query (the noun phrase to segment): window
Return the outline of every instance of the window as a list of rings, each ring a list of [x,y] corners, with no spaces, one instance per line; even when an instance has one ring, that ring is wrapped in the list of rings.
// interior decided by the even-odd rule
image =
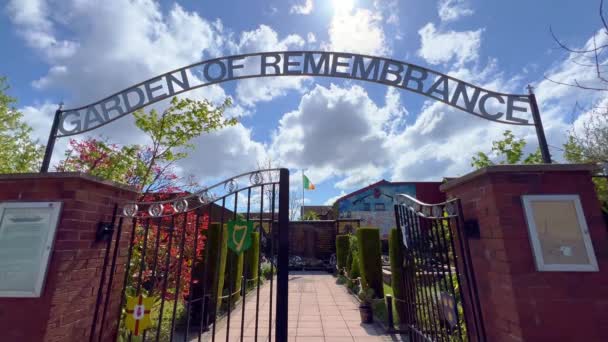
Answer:
[[[383,203],[375,203],[375,210],[378,211],[385,211],[385,204]]]
[[[363,209],[364,211],[368,211],[372,210],[370,208],[370,204],[368,203],[364,203],[363,205]]]

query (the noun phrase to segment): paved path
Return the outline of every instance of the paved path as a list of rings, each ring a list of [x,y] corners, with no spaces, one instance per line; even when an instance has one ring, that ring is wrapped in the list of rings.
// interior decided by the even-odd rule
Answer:
[[[289,278],[289,304],[288,329],[289,341],[301,342],[306,341],[327,342],[382,341],[402,341],[399,336],[384,335],[384,329],[374,324],[361,324],[361,320],[356,299],[348,293],[344,286],[336,284],[336,278],[326,273],[292,272]],[[260,290],[260,307],[259,311],[257,341],[268,341],[269,331],[269,314],[270,286],[268,281]],[[245,315],[243,335],[243,341],[253,341],[256,334],[255,325],[255,313],[256,299],[255,292],[250,292],[245,305]],[[231,315],[229,341],[240,341],[242,307],[238,306]],[[227,319],[218,322],[215,341],[226,341]],[[203,341],[211,341],[211,334],[203,335]],[[270,331],[274,340],[274,325]]]

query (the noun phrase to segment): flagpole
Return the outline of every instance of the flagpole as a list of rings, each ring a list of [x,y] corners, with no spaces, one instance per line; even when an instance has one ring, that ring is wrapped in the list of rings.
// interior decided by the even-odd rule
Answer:
[[[304,176],[303,169],[301,169],[302,175],[302,200],[301,211],[301,215],[300,220],[302,220],[303,216],[304,197]]]

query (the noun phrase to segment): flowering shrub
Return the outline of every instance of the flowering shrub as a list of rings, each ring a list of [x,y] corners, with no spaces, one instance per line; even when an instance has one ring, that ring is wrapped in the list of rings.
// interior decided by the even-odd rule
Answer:
[[[155,218],[139,220],[136,227],[128,280],[129,286],[136,289],[141,276],[141,286],[150,295],[160,295],[164,290],[165,298],[173,300],[177,289],[181,295],[180,299],[189,296],[192,264],[202,261],[205,242],[203,230],[207,230],[209,223],[209,218],[207,214],[201,215],[197,226],[195,212],[189,212],[171,217]],[[199,280],[195,279],[195,283]]]

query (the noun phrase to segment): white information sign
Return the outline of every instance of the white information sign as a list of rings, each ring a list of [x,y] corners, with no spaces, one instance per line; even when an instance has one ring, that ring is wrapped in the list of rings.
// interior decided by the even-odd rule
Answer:
[[[589,231],[578,195],[524,195],[522,198],[537,269],[539,271],[588,271],[595,272],[599,270],[591,239],[589,235]]]
[[[0,297],[39,297],[41,294],[51,252],[62,202],[2,202],[0,206]]]

